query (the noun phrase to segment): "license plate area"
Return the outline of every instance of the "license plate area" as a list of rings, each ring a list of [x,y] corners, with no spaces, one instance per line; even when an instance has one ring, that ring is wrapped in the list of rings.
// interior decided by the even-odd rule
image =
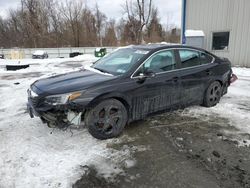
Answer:
[[[234,83],[237,79],[238,81],[238,77],[234,74],[233,73],[230,79],[230,84]]]

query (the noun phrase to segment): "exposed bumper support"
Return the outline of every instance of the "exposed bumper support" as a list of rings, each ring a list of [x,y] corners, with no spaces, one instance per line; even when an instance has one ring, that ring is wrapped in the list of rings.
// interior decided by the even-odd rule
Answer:
[[[31,118],[33,118],[36,116],[41,118],[44,123],[47,123],[51,125],[49,126],[54,126],[63,127],[71,125],[75,125],[77,126],[81,125],[82,117],[82,115],[84,111],[83,109],[78,109],[78,111],[75,107],[72,109],[70,105],[67,105],[63,107],[56,106],[53,108],[49,107],[45,107],[44,110],[40,111],[41,109],[40,110],[35,108],[32,104],[33,103],[29,100],[27,104],[27,110]]]

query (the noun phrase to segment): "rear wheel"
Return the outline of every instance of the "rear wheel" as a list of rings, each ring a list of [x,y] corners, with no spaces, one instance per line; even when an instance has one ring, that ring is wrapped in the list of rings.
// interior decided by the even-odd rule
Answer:
[[[208,107],[212,107],[216,105],[218,103],[219,103],[222,93],[222,89],[221,84],[217,81],[214,82],[207,88],[204,98],[203,106]]]
[[[115,99],[110,99],[103,101],[96,105],[96,106],[86,113],[85,120],[85,124],[87,125],[89,133],[94,137],[98,139],[106,139],[116,137],[120,135],[124,128],[127,122],[127,111],[124,105],[119,101]]]

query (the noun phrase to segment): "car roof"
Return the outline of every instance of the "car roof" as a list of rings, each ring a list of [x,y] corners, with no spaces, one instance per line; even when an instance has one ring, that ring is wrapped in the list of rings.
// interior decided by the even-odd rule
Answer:
[[[149,43],[151,44],[136,45],[133,45],[132,48],[140,49],[149,50],[154,50],[158,48],[160,48],[173,46],[175,45],[169,44],[154,43],[153,44]]]
[[[162,50],[160,49],[175,48],[188,48],[201,51],[207,52],[207,51],[203,49],[190,46],[186,45],[171,43],[155,43],[151,44],[137,45],[128,46],[136,49],[152,51]]]

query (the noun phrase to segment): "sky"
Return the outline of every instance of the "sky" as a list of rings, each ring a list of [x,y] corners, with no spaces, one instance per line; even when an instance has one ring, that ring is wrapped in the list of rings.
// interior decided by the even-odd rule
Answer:
[[[153,0],[154,5],[158,8],[160,17],[161,17],[161,23],[165,25],[175,25],[179,27],[180,27],[181,23],[181,0]],[[107,17],[112,18],[118,20],[122,17],[122,12],[123,10],[121,5],[124,4],[125,0],[94,0],[96,1],[90,0],[82,0],[86,2],[89,7],[94,7],[97,2],[99,6],[101,11],[105,13]],[[19,5],[20,7],[20,1],[22,0],[0,0],[0,15],[7,18],[9,8],[16,9]]]

